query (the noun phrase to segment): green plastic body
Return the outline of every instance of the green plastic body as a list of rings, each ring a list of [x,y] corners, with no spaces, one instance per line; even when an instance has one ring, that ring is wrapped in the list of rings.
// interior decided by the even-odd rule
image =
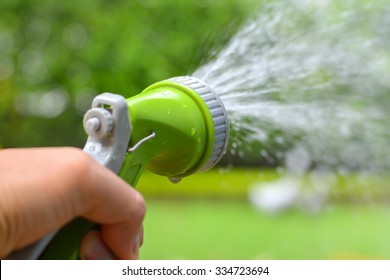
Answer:
[[[145,168],[156,174],[172,178],[181,178],[196,173],[206,164],[212,152],[214,143],[214,126],[212,117],[207,106],[201,97],[191,89],[181,84],[170,81],[162,81],[152,85],[136,96],[127,99],[129,115],[132,128],[130,140],[128,147],[133,147],[152,132],[155,132],[155,137],[142,144],[135,150],[127,154],[119,174],[126,182],[135,187],[142,173]],[[91,230],[97,228],[97,225],[82,218],[78,218],[66,225],[58,232],[41,257],[41,259],[78,259],[80,242],[84,235]]]

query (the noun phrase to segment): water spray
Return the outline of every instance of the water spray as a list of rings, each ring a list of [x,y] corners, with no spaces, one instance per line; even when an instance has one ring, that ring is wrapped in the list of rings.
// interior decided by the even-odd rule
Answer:
[[[134,187],[145,169],[159,175],[168,177],[172,182],[177,183],[184,177],[208,170],[216,164],[226,151],[229,135],[229,122],[224,105],[213,89],[200,80],[186,75],[155,83],[136,96],[126,99],[120,95],[105,93],[94,98],[92,107],[84,116],[84,127],[89,137],[83,150],[100,163],[116,173]],[[58,231],[21,250],[15,252],[10,255],[8,259],[77,259],[81,239],[89,231],[98,225],[80,218],[71,222]]]

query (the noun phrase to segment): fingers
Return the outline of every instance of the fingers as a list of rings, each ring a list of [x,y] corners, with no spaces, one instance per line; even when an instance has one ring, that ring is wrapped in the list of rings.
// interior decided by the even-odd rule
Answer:
[[[88,182],[83,190],[83,195],[86,202],[81,214],[88,219],[101,224],[101,234],[104,241],[120,259],[134,259],[138,258],[139,243],[136,239],[141,228],[143,219],[145,212],[145,205],[143,197],[136,191],[112,173],[107,170],[108,175],[100,171],[97,173],[93,171],[87,179]]]
[[[88,260],[102,260],[100,259],[110,260],[119,259],[111,250],[106,244],[102,236],[101,231],[95,230],[88,233],[83,239],[81,243],[80,249],[80,253],[81,259]],[[142,245],[143,241],[143,227],[142,225],[139,232],[136,236],[133,241],[132,248],[133,256],[134,260],[139,258],[139,249]]]
[[[4,256],[13,249],[22,247],[36,240],[55,229],[60,227],[77,216],[81,216],[101,224],[101,236],[94,235],[90,239],[105,244],[116,257],[123,259],[133,259],[139,256],[134,244],[136,237],[141,229],[142,222],[145,212],[145,205],[142,196],[112,172],[101,166],[80,150],[72,148],[45,148],[43,149],[29,149],[5,150],[0,152],[0,256]],[[96,255],[104,254],[105,250],[102,246]]]

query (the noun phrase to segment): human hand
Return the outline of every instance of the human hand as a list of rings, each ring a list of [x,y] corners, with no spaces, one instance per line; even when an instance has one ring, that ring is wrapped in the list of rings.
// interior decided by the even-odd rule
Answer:
[[[81,216],[101,225],[101,230],[91,232],[84,237],[80,249],[80,255],[85,259],[137,259],[139,255],[139,248],[143,242],[143,230],[142,223],[145,212],[145,204],[142,196],[114,173],[99,164],[87,154],[76,148],[33,148],[29,149],[6,149],[0,151],[0,258],[3,258],[12,251],[23,247],[39,239],[77,217]]]

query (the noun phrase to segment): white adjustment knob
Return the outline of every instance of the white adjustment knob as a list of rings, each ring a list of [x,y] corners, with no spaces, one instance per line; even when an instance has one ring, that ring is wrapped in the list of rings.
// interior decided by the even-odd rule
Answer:
[[[88,132],[94,132],[99,131],[100,127],[101,129],[101,124],[100,119],[96,117],[92,117],[86,121],[85,127]]]
[[[113,118],[110,112],[103,108],[93,108],[88,110],[84,116],[83,125],[84,123],[84,128],[88,135],[92,137],[97,139],[101,139],[105,137],[110,134],[113,128]]]

